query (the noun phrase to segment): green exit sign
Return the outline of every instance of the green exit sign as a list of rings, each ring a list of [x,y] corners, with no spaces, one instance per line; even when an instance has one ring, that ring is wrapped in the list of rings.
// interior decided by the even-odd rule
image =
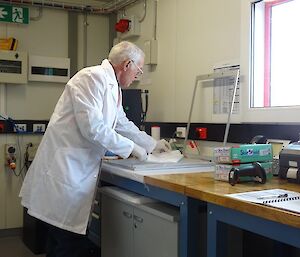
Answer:
[[[25,7],[14,6],[8,5],[4,5],[0,4],[0,22],[6,22],[22,24],[29,24],[29,8]]]

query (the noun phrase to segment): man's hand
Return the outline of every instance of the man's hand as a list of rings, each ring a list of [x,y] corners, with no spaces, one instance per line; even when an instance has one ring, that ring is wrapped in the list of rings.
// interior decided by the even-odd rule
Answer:
[[[171,146],[169,142],[168,142],[164,139],[157,141],[156,145],[153,151],[153,152],[157,152],[161,153],[162,152],[167,152],[171,151]]]
[[[145,161],[146,160],[148,156],[146,150],[138,145],[136,144],[134,144],[134,149],[133,147],[132,155],[136,157],[137,159],[141,161]]]

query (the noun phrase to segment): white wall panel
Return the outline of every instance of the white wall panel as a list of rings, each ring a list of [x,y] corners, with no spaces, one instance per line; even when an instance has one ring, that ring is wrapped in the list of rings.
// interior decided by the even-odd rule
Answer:
[[[21,25],[5,23],[0,23],[0,37],[14,37],[19,41],[18,50],[25,51],[30,55],[37,55],[53,57],[68,57],[68,11],[48,9],[44,8],[40,19],[34,21],[30,21],[30,25]],[[22,85],[7,85],[6,95],[5,98],[7,115],[15,119],[49,119],[52,113],[56,103],[64,88],[64,83],[28,82],[28,84]],[[99,59],[103,59],[107,55],[109,47],[108,43],[109,33],[108,16],[88,15],[88,54],[87,56],[88,64],[94,64],[99,63]],[[30,7],[31,15],[36,17],[38,13],[36,8]],[[78,27],[78,33],[82,39],[83,34],[80,31],[82,27]],[[82,52],[82,45],[78,44],[79,52]]]
[[[86,52],[87,60],[87,66],[91,66],[93,65],[100,64],[103,59],[107,58],[110,49],[109,44],[109,20],[107,16],[103,16],[89,15],[87,18],[88,27],[87,25],[87,54]],[[80,14],[78,18],[78,70],[84,67],[84,36],[84,15]]]
[[[213,66],[217,63],[235,59],[239,59],[240,49],[240,0],[223,0],[205,1],[191,0],[187,1],[179,0],[165,0],[163,1],[157,1],[158,6],[157,21],[158,61],[157,66],[152,66],[149,77],[152,83],[146,86],[138,85],[139,88],[150,90],[149,109],[147,121],[186,122],[188,118],[189,111],[195,79],[197,75],[209,73],[213,71]],[[198,91],[197,101],[196,99],[193,120],[195,122],[211,122],[212,118],[213,96],[212,91],[212,87],[205,87]],[[147,14],[145,19],[141,24],[141,29],[142,35],[137,39],[131,41],[135,42],[139,45],[143,45],[144,41],[154,36],[154,0],[147,0]],[[138,4],[125,10],[127,15],[142,15],[143,11],[142,4]]]
[[[49,9],[44,8],[41,17],[35,21],[30,21],[30,25],[21,25],[5,23],[0,23],[0,38],[15,37],[19,42],[18,50],[25,51],[29,54],[53,57],[68,57],[68,46],[73,43],[68,41],[68,14],[66,11]],[[59,97],[64,89],[64,83],[34,82],[28,82],[28,84],[22,85],[1,85],[0,95],[1,103],[0,107],[1,115],[6,114],[14,119],[49,119],[51,115]],[[16,135],[12,135],[0,134],[0,229],[7,228],[14,228],[22,226],[22,214],[23,210],[18,197],[22,182],[22,178],[14,176],[10,171],[5,170],[4,151],[4,145],[7,143],[18,143]],[[96,64],[102,59],[107,56],[109,48],[109,28],[108,17],[104,16],[88,15],[89,24],[88,29],[88,51],[87,60],[89,65]],[[41,136],[25,135],[27,136],[19,136],[21,150],[23,155],[28,142],[36,143],[40,141]],[[30,8],[32,16],[36,17],[38,13],[36,8]],[[18,172],[22,164],[19,159],[16,172]],[[78,44],[79,52],[82,51],[82,45]]]

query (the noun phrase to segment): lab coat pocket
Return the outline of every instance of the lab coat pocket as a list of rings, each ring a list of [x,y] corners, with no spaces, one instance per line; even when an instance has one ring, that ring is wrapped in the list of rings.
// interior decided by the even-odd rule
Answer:
[[[87,165],[90,161],[90,149],[80,148],[59,148],[55,153],[54,159],[47,173],[50,176],[56,181],[61,183],[75,188],[79,187],[86,177],[88,177],[91,171],[87,167]]]

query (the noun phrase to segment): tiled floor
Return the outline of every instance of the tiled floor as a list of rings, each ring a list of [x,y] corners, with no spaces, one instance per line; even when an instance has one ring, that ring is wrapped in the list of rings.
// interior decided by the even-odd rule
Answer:
[[[36,255],[31,252],[30,249],[27,248],[22,241],[21,237],[17,236],[13,236],[9,237],[0,237],[0,257],[45,257],[45,255]]]

